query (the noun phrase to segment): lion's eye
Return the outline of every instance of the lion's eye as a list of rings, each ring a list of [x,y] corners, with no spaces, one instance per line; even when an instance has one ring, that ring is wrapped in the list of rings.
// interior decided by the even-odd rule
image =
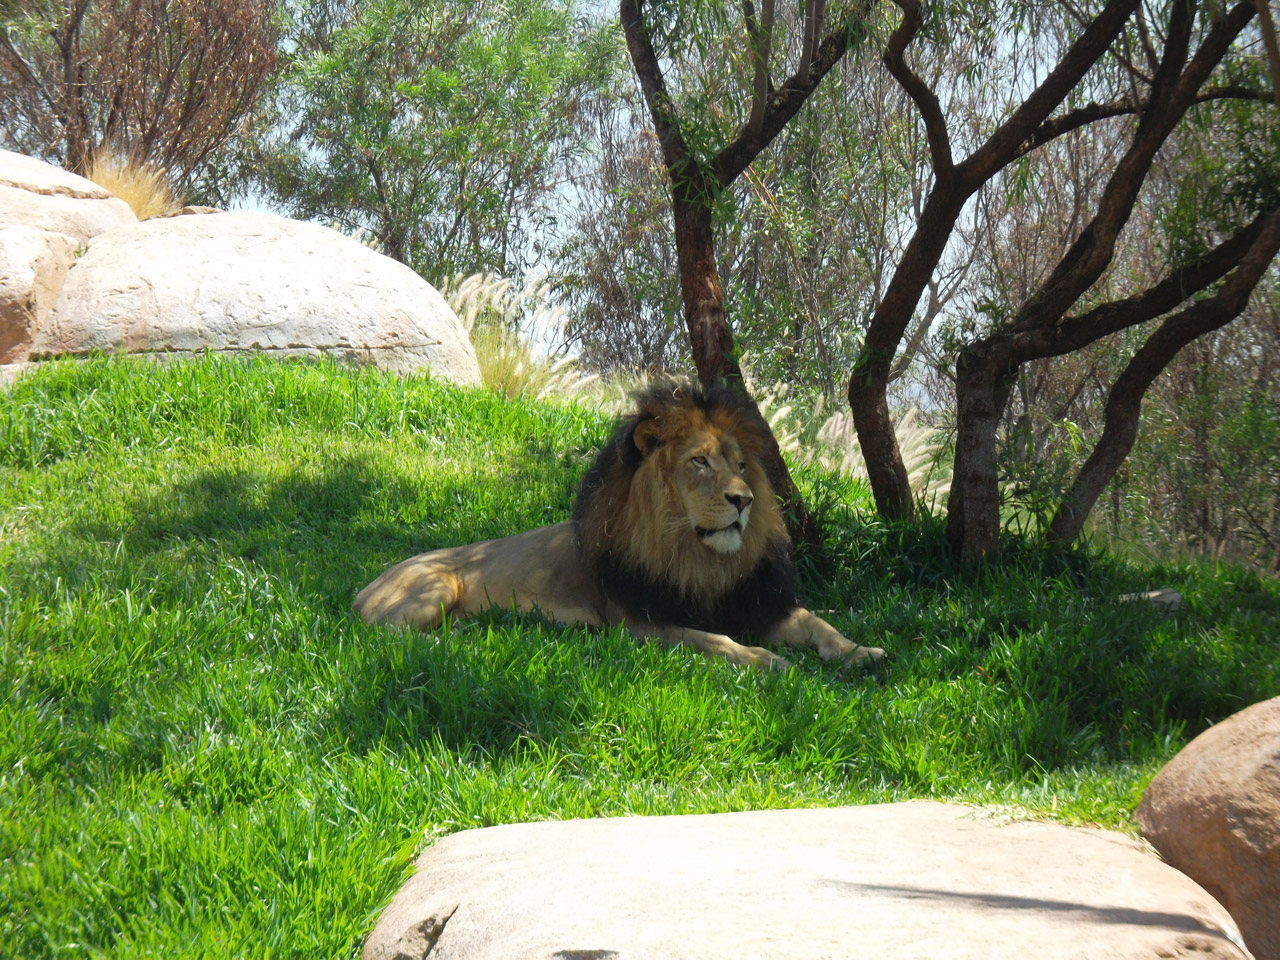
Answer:
[[[697,465],[703,467],[709,467],[709,460],[704,456],[699,455],[692,458],[692,462]]]
[[[746,465],[745,461],[740,461],[738,465],[739,472],[745,474],[746,470]]]

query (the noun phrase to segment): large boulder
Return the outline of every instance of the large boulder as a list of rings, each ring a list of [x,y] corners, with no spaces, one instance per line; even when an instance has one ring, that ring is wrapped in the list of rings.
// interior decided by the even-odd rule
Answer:
[[[1280,701],[1280,696],[1251,706],[1203,732],[1174,757],[1150,783],[1135,814],[1141,832],[1168,862],[1198,882],[1225,906],[1238,923],[1247,944],[1258,960],[1280,960]]]
[[[41,161],[8,151],[0,150],[0,227],[17,226],[63,234],[84,242],[101,233],[120,226],[137,223],[137,219],[128,205],[91,181]]]
[[[329,228],[261,213],[220,213],[150,220],[98,235],[69,273],[52,313],[32,347],[33,359],[94,351],[183,355],[207,351],[232,354],[249,351],[286,355],[324,355],[368,363],[399,374],[430,368],[433,374],[466,385],[480,382],[479,368],[467,333],[438,291],[407,267]]]
[[[471,958],[782,958],[863,957],[887,960],[930,958],[1196,958],[1206,960],[1247,957],[1230,917],[1205,891],[1122,834],[1036,822],[999,822],[961,806],[924,802],[844,808],[767,811],[698,816],[600,819],[501,826],[455,834],[430,847],[418,860],[416,873],[392,900],[365,944],[364,960]]]
[[[77,240],[65,234],[24,227],[0,226],[0,366],[26,362],[33,338],[53,307],[64,279],[75,258],[79,244]]]

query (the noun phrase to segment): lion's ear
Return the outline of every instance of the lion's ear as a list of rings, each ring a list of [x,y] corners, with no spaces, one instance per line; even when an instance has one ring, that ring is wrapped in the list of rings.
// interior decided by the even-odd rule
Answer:
[[[644,419],[636,425],[632,434],[633,443],[642,456],[647,456],[661,444],[660,429],[656,418]]]

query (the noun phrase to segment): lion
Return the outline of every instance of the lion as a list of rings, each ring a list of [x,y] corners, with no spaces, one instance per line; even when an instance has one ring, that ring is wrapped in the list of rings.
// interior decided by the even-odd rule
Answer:
[[[778,499],[766,475],[762,459],[772,440],[768,426],[751,400],[722,385],[707,389],[688,383],[663,379],[636,395],[636,411],[620,423],[580,482],[571,519],[500,539],[424,552],[388,569],[358,593],[353,606],[366,622],[433,630],[447,617],[465,617],[496,605],[539,611],[558,623],[596,627],[621,625],[637,638],[685,647],[741,665],[783,669],[791,666],[783,656],[739,639],[816,650],[820,657],[858,663],[882,658],[883,649],[856,645],[796,601],[790,547]]]

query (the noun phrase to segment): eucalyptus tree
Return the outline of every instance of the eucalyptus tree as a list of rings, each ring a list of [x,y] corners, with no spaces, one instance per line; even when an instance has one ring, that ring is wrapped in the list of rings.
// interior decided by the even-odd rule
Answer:
[[[1070,540],[1131,443],[1138,402],[1151,380],[1186,342],[1237,317],[1280,247],[1280,214],[1264,191],[1253,190],[1254,203],[1237,207],[1233,223],[1214,224],[1216,237],[1205,249],[1172,264],[1158,280],[1116,299],[1091,302],[1088,296],[1107,269],[1157,157],[1176,131],[1220,102],[1240,101],[1261,112],[1271,96],[1245,34],[1258,13],[1252,1],[1228,7],[1177,0],[1158,8],[1144,8],[1138,0],[1109,0],[1093,10],[1039,5],[996,10],[978,27],[989,31],[989,59],[1017,49],[1030,15],[1063,17],[1070,30],[1061,46],[1022,63],[1021,74],[1029,89],[1004,103],[988,130],[953,129],[937,90],[923,80],[909,55],[914,47],[941,44],[958,25],[941,20],[938,11],[915,0],[897,0],[902,18],[883,49],[885,66],[911,98],[929,138],[933,181],[913,235],[873,316],[849,383],[849,398],[878,508],[887,516],[909,517],[914,507],[890,423],[885,386],[919,301],[971,198],[1030,154],[1070,132],[1103,123],[1119,124],[1126,141],[1075,237],[1030,296],[960,346],[956,362],[957,435],[953,484],[948,502],[948,536],[959,557],[976,560],[993,554],[1000,523],[996,434],[1017,368],[1034,359],[1067,354],[1111,333],[1164,318],[1111,387],[1106,430],[1052,523],[1051,536]],[[982,83],[985,63],[975,63],[972,76]],[[1271,113],[1263,129],[1275,131]]]
[[[619,12],[627,47],[667,167],[677,264],[686,329],[698,378],[706,384],[722,381],[743,385],[734,339],[726,319],[724,293],[716,256],[716,219],[729,197],[729,188],[799,112],[816,88],[862,33],[870,0],[828,13],[826,0],[807,0],[794,30],[787,31],[788,18],[778,18],[775,0],[744,0],[737,16],[728,5],[699,2],[662,4],[620,0]],[[792,510],[791,532],[797,540],[812,541],[818,536],[775,444],[766,457],[770,481]],[[717,44],[737,53],[733,70],[721,74],[710,68],[723,61],[714,49]],[[688,64],[696,68],[669,79],[667,71]]]
[[[619,11],[630,57],[641,87],[670,178],[670,197],[684,316],[695,367],[702,382],[742,381],[733,339],[726,320],[724,298],[715,249],[715,217],[728,189],[792,119],[861,32],[868,6],[863,3],[828,14],[826,0],[806,0],[798,26],[789,37],[776,13],[775,0],[761,0],[759,10],[751,0],[742,3],[740,20],[727,5],[701,3],[645,4],[644,0],[620,0]],[[712,64],[711,45],[726,41],[738,54],[735,75],[718,77],[707,71],[668,79],[667,66],[691,63]],[[776,84],[775,78],[785,59],[795,64],[793,70]]]

